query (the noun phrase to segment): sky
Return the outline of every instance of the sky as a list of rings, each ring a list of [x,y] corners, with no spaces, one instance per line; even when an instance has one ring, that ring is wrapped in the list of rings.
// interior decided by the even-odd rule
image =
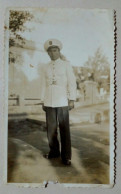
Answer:
[[[99,46],[101,48],[103,53],[107,56],[110,64],[113,59],[113,29],[114,31],[113,22],[113,12],[110,10],[102,10],[94,9],[96,10],[66,9],[52,9],[54,8],[46,9],[44,8],[42,9],[33,10],[32,13],[34,17],[33,21],[24,23],[26,27],[31,29],[31,31],[27,31],[19,33],[28,40],[32,40],[35,44],[38,49],[40,49],[40,59],[37,55],[37,61],[40,61],[40,63],[46,63],[50,60],[47,54],[44,50],[43,46],[45,41],[51,38],[54,38],[59,40],[62,42],[63,46],[62,52],[71,63],[74,66],[83,66],[87,60],[89,56],[93,56]]]
[[[29,81],[35,80],[35,79],[39,78],[40,74],[38,73],[38,69],[41,65],[50,61],[50,59],[47,53],[44,49],[44,44],[46,40],[53,38],[57,39],[61,41],[63,45],[63,47],[61,51],[66,57],[70,62],[72,66],[83,66],[88,59],[88,57],[92,57],[98,48],[100,47],[104,55],[108,58],[109,64],[113,65],[114,59],[114,42],[113,33],[114,29],[113,22],[113,10],[104,10],[94,9],[90,10],[78,9],[69,9],[65,8],[61,9],[49,8],[39,8],[37,9],[33,9],[29,10],[34,16],[33,20],[27,22],[24,24],[28,30],[19,33],[22,37],[28,40],[33,41],[37,50],[36,49],[31,56],[27,50],[22,53],[24,61],[23,65],[21,67],[22,71]],[[31,64],[33,68],[30,67],[30,63]]]

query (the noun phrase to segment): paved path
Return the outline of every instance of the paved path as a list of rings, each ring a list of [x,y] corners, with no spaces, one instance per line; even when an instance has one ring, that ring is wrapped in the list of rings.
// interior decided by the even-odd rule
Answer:
[[[11,121],[9,124],[9,134],[8,167],[8,182],[15,182],[40,183],[46,180],[56,180],[62,183],[91,183],[98,184],[102,183],[106,184],[109,180],[109,148],[108,127],[108,123],[96,124],[78,124],[71,127],[72,151],[72,164],[69,168],[63,165],[60,158],[57,159],[47,160],[43,158],[43,154],[48,152],[48,143],[45,129],[43,125],[39,125],[26,120],[24,121],[15,122]]]

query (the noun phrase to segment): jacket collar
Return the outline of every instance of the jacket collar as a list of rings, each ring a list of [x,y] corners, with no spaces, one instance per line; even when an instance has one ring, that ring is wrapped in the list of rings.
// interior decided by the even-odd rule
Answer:
[[[61,59],[59,58],[56,60],[51,60],[51,64],[52,63],[56,64],[61,61]]]

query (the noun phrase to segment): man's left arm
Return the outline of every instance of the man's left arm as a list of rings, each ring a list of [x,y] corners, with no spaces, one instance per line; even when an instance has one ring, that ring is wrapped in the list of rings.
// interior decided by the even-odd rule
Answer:
[[[74,74],[72,66],[69,64],[67,64],[67,76],[68,90],[68,95],[69,105],[69,109],[70,111],[73,107],[74,109],[74,102],[76,99],[76,92],[77,88],[76,83],[76,78]]]

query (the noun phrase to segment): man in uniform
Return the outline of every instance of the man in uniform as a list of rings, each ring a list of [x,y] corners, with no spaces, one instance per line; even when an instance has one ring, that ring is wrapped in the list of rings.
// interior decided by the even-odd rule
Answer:
[[[70,136],[69,115],[69,110],[70,110],[75,107],[74,106],[74,102],[76,99],[76,80],[71,66],[68,61],[62,59],[62,54],[61,56],[60,50],[62,49],[62,45],[60,41],[55,39],[50,39],[45,42],[44,47],[49,56],[51,60],[50,62],[43,67],[41,84],[42,82],[41,93],[41,97],[43,109],[46,113],[47,135],[49,143],[49,147],[50,149],[49,153],[44,156],[48,159],[59,157],[61,156],[62,162],[66,165],[70,165],[71,163],[71,140]],[[59,125],[61,142],[61,152],[60,149],[58,138],[57,127],[59,123]]]

